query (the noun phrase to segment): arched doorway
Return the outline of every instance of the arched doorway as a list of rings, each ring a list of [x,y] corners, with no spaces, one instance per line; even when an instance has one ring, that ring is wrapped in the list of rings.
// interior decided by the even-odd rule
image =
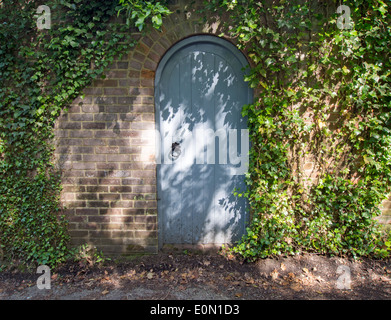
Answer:
[[[243,54],[232,44],[224,39],[208,35],[199,35],[187,38],[174,45],[164,56],[160,62],[155,76],[155,104],[159,151],[157,157],[157,175],[159,246],[166,244],[214,244],[231,243],[240,239],[245,231],[245,226],[248,219],[246,199],[233,196],[236,189],[245,190],[244,175],[248,162],[248,133],[246,120],[241,115],[242,106],[252,102],[252,91],[244,80],[245,67],[249,64]]]

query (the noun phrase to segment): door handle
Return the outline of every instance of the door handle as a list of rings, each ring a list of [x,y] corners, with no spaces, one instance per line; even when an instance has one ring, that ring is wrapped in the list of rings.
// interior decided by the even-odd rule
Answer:
[[[181,147],[179,142],[174,142],[172,144],[169,156],[170,156],[171,160],[176,160],[181,154]]]

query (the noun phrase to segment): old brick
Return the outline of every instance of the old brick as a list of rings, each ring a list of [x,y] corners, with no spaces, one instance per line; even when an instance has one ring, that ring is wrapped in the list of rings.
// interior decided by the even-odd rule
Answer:
[[[100,105],[109,105],[116,104],[117,102],[117,98],[115,97],[109,97],[99,96],[101,97],[97,97],[94,99],[94,103]]]
[[[141,122],[136,122],[131,124],[131,128],[134,130],[154,130],[155,128],[155,123],[150,122],[146,123],[145,122],[139,123]]]
[[[99,105],[86,105],[82,107],[82,111],[85,113],[97,113],[103,111]]]
[[[110,206],[108,201],[88,201],[87,203],[87,207],[99,207],[103,208],[108,207]]]
[[[112,130],[103,130],[99,131],[94,131],[95,137],[96,138],[114,138],[118,137],[118,136],[120,132],[116,132]]]
[[[106,146],[102,147],[103,146],[98,146],[96,147],[95,148],[95,152],[98,154],[115,154],[119,152],[119,147],[110,147]],[[109,159],[108,161],[110,161]]]
[[[77,97],[77,98],[73,100],[73,104],[90,104],[92,101],[92,97],[90,96],[86,96],[82,97],[81,96]]]
[[[141,70],[142,66],[142,63],[137,61],[132,60],[129,64],[129,68],[134,69],[136,71],[137,71]],[[133,70],[132,70],[128,73],[129,77],[133,77],[134,75]]]
[[[126,224],[134,222],[133,221],[133,217],[131,216],[110,216],[110,221],[113,222]]]
[[[117,122],[106,123],[107,125],[107,129],[110,130],[115,131],[113,132],[118,132],[119,134],[124,130],[130,129],[130,123],[121,121],[115,121]]]
[[[124,230],[139,230],[143,231],[146,230],[146,225],[144,224],[138,224],[132,223],[134,224],[124,225]]]
[[[153,113],[154,111],[154,106],[152,105],[135,105],[131,106],[131,112],[136,112]]]
[[[83,129],[105,129],[106,125],[104,122],[85,122],[81,123],[83,124]]]
[[[143,78],[150,79],[154,79],[155,75],[155,72],[151,70],[144,69],[142,70],[141,71],[141,77]]]
[[[95,138],[93,139],[83,139],[83,145],[88,146],[103,146],[107,145],[107,141],[104,139],[99,139]]]
[[[105,88],[104,90],[104,94],[107,95],[125,95],[127,94],[127,90],[124,88]]]
[[[132,187],[128,186],[111,186],[110,188],[110,192],[132,192]]]
[[[97,186],[86,186],[86,191],[89,192],[108,192],[108,186],[101,186],[95,185]]]
[[[128,74],[128,77],[132,79],[139,79],[140,77],[140,70],[130,70]]]
[[[155,115],[151,113],[146,113],[142,115],[142,120],[145,121],[154,122],[155,120]]]
[[[70,114],[73,113],[80,113],[81,107],[80,109],[81,104],[76,104],[78,105],[72,105],[69,107],[67,112]],[[64,121],[66,119],[65,117]]]
[[[95,169],[95,163],[87,162],[75,162],[77,163],[73,163],[72,168],[76,170],[88,170]]]
[[[88,218],[88,222],[107,223],[110,223],[110,217],[108,216],[89,216]]]
[[[98,174],[100,174],[100,172],[95,170],[84,170],[86,171],[82,171],[84,172],[84,176],[90,178],[97,178],[102,177]]]
[[[61,146],[71,146],[80,145],[82,144],[82,140],[78,139],[62,139],[57,143]]]
[[[134,96],[130,97],[118,97],[118,103],[121,104],[130,105],[134,104],[138,104],[142,103],[142,97],[140,96]]]
[[[92,147],[79,146],[75,146],[70,150],[72,150],[71,152],[75,154],[90,154],[94,153],[94,148]]]
[[[134,203],[134,207],[137,208],[156,208],[157,206],[157,205],[156,201],[149,201],[135,200]]]
[[[126,113],[130,111],[130,107],[128,106],[107,106],[106,108],[106,112],[109,113]]]
[[[141,186],[134,186],[132,190],[134,191],[132,192],[145,193],[152,193],[156,192],[156,186],[152,186],[145,185]]]
[[[107,161],[112,162],[119,162],[130,161],[130,159],[129,155],[123,154],[108,154],[107,157]]]
[[[142,99],[142,103],[145,104],[153,104],[154,102],[154,97],[152,96],[143,96]]]
[[[134,113],[123,113],[125,114],[120,114],[119,116],[121,120],[121,121],[138,122],[142,121],[142,114]]]
[[[110,71],[106,73],[107,78],[114,79],[122,78],[126,78],[127,74],[127,71],[121,70],[110,70]]]
[[[86,207],[86,202],[84,201],[66,201],[66,207],[69,208],[81,208]]]
[[[89,237],[92,239],[111,238],[112,234],[110,231],[89,231]]]
[[[117,120],[117,116],[116,114],[108,113],[99,113],[94,115],[94,121],[98,121],[96,122],[103,121],[113,121]]]
[[[132,162],[130,163],[121,163],[120,168],[124,170],[141,170],[143,169],[143,165],[142,163]]]
[[[152,48],[152,51],[156,53],[159,57],[161,57],[165,54],[166,50],[160,43],[155,43]]]
[[[160,60],[160,56],[155,52],[154,51],[150,51],[147,57],[151,60],[157,62]]]
[[[98,198],[97,194],[95,193],[80,193],[76,195],[76,199],[79,200],[97,200]]]
[[[85,187],[86,186],[64,186],[63,188],[63,192],[84,192],[86,190]]]
[[[91,114],[70,114],[69,116],[69,120],[72,121],[93,121],[93,115]]]
[[[81,129],[81,123],[77,122],[61,122],[58,124],[58,128],[63,129]]]
[[[70,216],[68,218],[70,229],[76,230],[80,229],[75,227],[78,225],[74,223],[85,222],[86,222],[87,218],[84,216]]]
[[[99,224],[95,223],[80,223],[79,226],[79,228],[83,230],[83,229],[86,230],[99,230]]]
[[[143,66],[145,69],[155,71],[157,67],[157,62],[147,59],[144,63],[144,66]]]
[[[132,208],[133,206],[133,201],[112,201],[110,205],[112,209],[113,208]]]
[[[122,209],[116,208],[100,208],[99,210],[101,215],[121,215],[122,213]]]
[[[99,209],[93,208],[82,208],[80,209],[76,209],[76,215],[85,216],[94,215],[98,215],[99,213]]]
[[[143,61],[144,63],[145,58],[145,54],[141,53],[142,52],[135,51],[133,55],[133,59],[137,60],[137,61],[142,63]]]
[[[130,139],[108,139],[107,143],[108,143],[109,146],[129,146],[130,144]]]
[[[150,49],[149,47],[141,42],[140,41],[137,45],[135,50],[143,54],[143,55],[147,55]]]
[[[156,172],[153,170],[136,170],[132,171],[132,177],[145,178],[151,178],[156,177]]]
[[[92,131],[78,130],[69,130],[69,137],[72,138],[91,138],[93,137],[93,133]]]
[[[128,69],[128,64],[130,63],[126,62],[117,62],[117,68],[120,69]]]
[[[72,230],[69,233],[69,235],[73,238],[84,238],[88,237],[88,231]]]
[[[86,95],[98,95],[102,94],[102,90],[101,88],[93,87],[88,87],[83,90],[83,93]]]
[[[61,194],[61,200],[64,201],[70,201],[75,200],[75,194],[73,193],[67,193],[63,192],[65,193]]]
[[[77,184],[82,185],[96,185],[98,184],[98,180],[94,178],[80,178],[77,180]]]
[[[156,216],[140,215],[141,216],[136,216],[134,217],[134,221],[137,223],[155,223],[157,222],[157,218]]]
[[[123,214],[126,215],[136,216],[140,216],[145,214],[145,209],[139,208],[137,209],[123,209]],[[135,217],[134,219],[136,219]]]
[[[120,80],[119,86],[120,85],[122,87],[126,87],[126,88],[134,86],[139,86],[140,84],[140,78],[138,77],[134,78],[132,77],[126,80]]]
[[[157,232],[155,231],[135,231],[135,238],[144,238],[142,239],[149,238],[157,238]]]
[[[121,198],[120,194],[112,193],[102,193],[104,194],[99,194],[99,200],[119,200]]]
[[[118,81],[116,80],[94,80],[93,85],[95,87],[106,87],[104,88],[111,87],[117,87],[118,85]]]
[[[119,185],[121,184],[121,180],[120,179],[110,178],[102,178],[104,179],[99,179],[99,184],[102,185]]]
[[[115,170],[119,169],[119,164],[117,163],[110,162],[112,163],[96,163],[96,166],[98,170]]]
[[[98,164],[100,162],[105,162],[106,160],[106,156],[102,154],[103,155],[99,154],[100,155],[83,155],[83,161],[90,162],[96,162]],[[99,168],[97,167],[97,169],[101,169]]]

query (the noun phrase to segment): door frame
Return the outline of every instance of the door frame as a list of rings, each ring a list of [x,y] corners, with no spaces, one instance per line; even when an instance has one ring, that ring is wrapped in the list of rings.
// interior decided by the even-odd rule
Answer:
[[[160,114],[161,108],[159,98],[160,93],[159,84],[164,70],[167,64],[173,56],[183,48],[187,46],[202,42],[203,43],[208,43],[220,46],[224,48],[234,55],[236,59],[238,59],[243,69],[251,65],[243,53],[233,44],[229,41],[223,38],[208,34],[203,34],[201,35],[194,35],[181,40],[168,49],[159,62],[155,74],[154,89],[155,119],[155,127],[156,133],[159,133],[158,138],[160,135]],[[159,212],[159,197],[161,193],[159,186],[159,182],[161,178],[156,168],[157,201],[157,217],[158,249],[160,250],[163,245],[163,220]],[[248,93],[248,101],[253,101],[253,93],[251,88],[249,86]],[[245,75],[249,73],[249,67],[244,71]],[[155,149],[159,151],[156,157],[160,156],[160,147]]]

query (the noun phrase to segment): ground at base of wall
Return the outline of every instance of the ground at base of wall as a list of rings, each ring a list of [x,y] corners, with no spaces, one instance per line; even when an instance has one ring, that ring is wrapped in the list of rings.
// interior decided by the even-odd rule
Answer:
[[[150,300],[313,300],[319,299],[326,300],[347,299],[358,300],[391,299],[391,261],[365,259],[360,261],[356,261],[349,259],[308,254],[301,256],[272,259],[263,259],[256,263],[241,263],[217,254],[194,254],[186,252],[181,254],[163,253],[151,256],[140,256],[124,262],[110,262],[102,266],[88,266],[81,264],[66,264],[51,274],[51,288],[39,290],[36,285],[39,274],[32,273],[0,272],[0,300]]]

